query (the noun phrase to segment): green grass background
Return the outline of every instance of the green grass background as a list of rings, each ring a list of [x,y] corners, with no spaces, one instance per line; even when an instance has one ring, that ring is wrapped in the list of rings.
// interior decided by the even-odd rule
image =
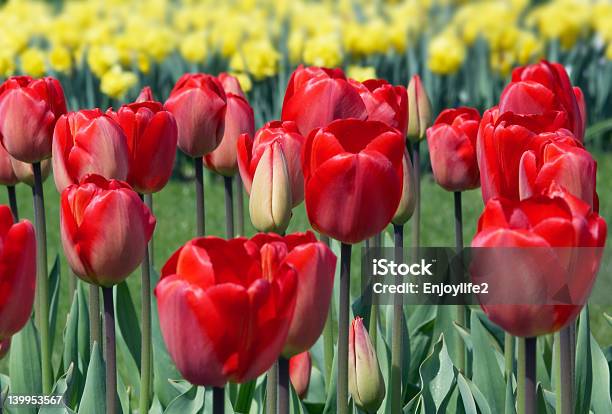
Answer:
[[[154,253],[155,267],[159,269],[176,249],[195,235],[195,193],[192,181],[173,179],[164,190],[154,196],[154,213],[157,219],[157,225],[154,235]],[[435,184],[431,174],[425,174],[422,178],[422,246],[454,246],[453,196]],[[55,342],[54,363],[59,363],[62,334],[70,304],[71,297],[68,292],[68,278],[72,276],[63,255],[59,231],[59,196],[51,176],[44,186],[46,207],[49,263],[50,268],[57,253],[61,258],[61,289],[57,329],[54,333]],[[224,237],[225,232],[225,210],[223,180],[207,172],[205,177],[206,215],[206,234]],[[598,191],[600,198],[600,212],[606,219],[608,223],[612,222],[612,153],[595,153],[598,163]],[[480,190],[472,190],[463,195],[464,239],[468,246],[475,231],[478,218],[483,208]],[[591,306],[592,328],[597,340],[603,348],[612,345],[612,329],[603,317],[603,312],[612,313],[612,306]],[[17,193],[21,217],[33,221],[33,211],[31,189],[25,185],[19,185]],[[303,231],[310,229],[303,204],[296,208],[288,232]],[[127,279],[137,310],[140,310],[140,280],[139,270]],[[353,273],[354,283],[353,300],[359,293],[359,254],[353,254],[354,269]],[[254,232],[248,217],[248,199],[245,194],[244,203],[246,234],[251,236]],[[8,357],[0,362],[0,372],[7,373]],[[410,244],[410,222],[405,227],[405,243]],[[8,204],[6,191],[0,191],[0,204]]]

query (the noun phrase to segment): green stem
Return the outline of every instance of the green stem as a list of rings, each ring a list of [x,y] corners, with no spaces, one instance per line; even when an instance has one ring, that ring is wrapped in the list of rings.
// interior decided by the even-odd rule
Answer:
[[[234,211],[232,177],[223,176],[225,191],[225,205],[226,227],[226,237],[229,239],[234,237]]]
[[[525,338],[525,414],[536,414],[537,407],[536,392],[536,349],[537,341],[536,337]]]
[[[402,410],[402,368],[403,348],[402,344],[403,334],[403,298],[402,294],[395,294],[394,298],[391,353],[391,370],[390,387],[391,409],[391,413],[400,413]],[[403,225],[394,225],[395,259],[397,263],[403,262]]]
[[[335,340],[334,336],[333,313],[333,300],[329,308],[323,333],[324,345],[324,358],[325,366],[326,384],[329,384],[333,370],[334,346]],[[328,246],[330,246],[330,240],[328,236],[320,233],[320,240]]]
[[[421,198],[421,193],[420,189],[421,185],[420,178],[420,141],[413,142],[412,161],[414,170],[415,188],[415,194],[416,200],[415,209],[412,220],[412,244],[413,248],[418,248],[420,241],[420,232]]]
[[[113,299],[113,287],[103,287],[105,333],[105,348],[106,382],[106,414],[117,414],[117,408],[116,399],[117,381],[116,358],[115,317]]]
[[[152,237],[150,241],[148,246],[149,254],[150,268],[154,270],[155,265],[154,256],[154,237]],[[153,212],[153,195],[151,194],[146,194],[145,193],[144,198],[145,203],[151,212],[152,214]]]
[[[461,255],[464,246],[463,241],[463,230],[462,207],[462,193],[457,191],[458,192],[454,192],[454,207],[455,229],[455,239],[456,251],[458,255]],[[455,335],[455,351],[457,367],[462,373],[465,373],[465,348],[464,343],[460,335]],[[465,306],[461,304],[455,306],[455,322],[461,326],[465,326],[466,317],[465,316]],[[464,266],[461,262],[461,268]]]
[[[15,223],[19,221],[19,216],[17,200],[15,188],[15,186],[7,186],[7,190],[9,202],[10,209],[12,213],[13,217],[13,219]]]
[[[141,380],[139,406],[139,413],[148,413],[150,404],[150,394],[152,375],[151,371],[152,357],[152,334],[151,311],[151,289],[150,254],[151,244],[145,250],[145,255],[141,267],[142,271],[141,278],[141,315],[142,325],[141,348]]]
[[[225,394],[224,387],[213,387],[213,414],[223,414],[225,409]]]
[[[51,393],[53,384],[51,358],[51,346],[49,330],[49,300],[48,283],[47,250],[46,221],[41,169],[40,161],[33,164],[34,180],[33,194],[35,215],[35,222],[37,246],[37,283],[36,287],[37,295],[37,312],[38,326],[41,344],[41,354],[42,376],[43,394],[48,395]]]
[[[196,202],[197,233],[197,236],[200,237],[204,236],[205,232],[205,210],[204,187],[203,161],[202,157],[197,157],[193,159],[194,164],[195,176]]]
[[[275,362],[273,366],[269,369],[267,373],[266,392],[266,414],[276,413],[277,407],[277,401],[278,369],[278,362]]]
[[[517,414],[525,414],[525,386],[526,382],[525,359],[525,338],[519,337],[517,339],[517,408]]]
[[[611,119],[607,119],[599,122],[593,125],[586,129],[585,134],[584,141],[586,142],[591,139],[612,129],[612,117]]]
[[[89,286],[89,305],[88,303],[89,310],[90,340],[90,346],[93,346],[94,342],[101,344],[101,332],[100,311],[100,307],[99,286],[91,284]]]
[[[240,175],[236,175],[236,201],[237,213],[236,211],[237,217],[237,229],[238,235],[245,235],[244,214],[244,193],[242,181]]]
[[[279,386],[278,391],[278,408],[280,414],[289,414],[289,394],[290,390],[289,379],[289,360],[281,356],[278,361],[278,382]]]
[[[504,347],[505,369],[505,374],[507,382],[512,380],[513,367],[514,351],[514,337],[506,332],[504,339]]]
[[[337,414],[348,414],[348,339],[349,317],[350,295],[350,278],[351,252],[352,246],[349,244],[341,243],[341,250],[340,292],[339,308],[338,327],[338,349],[337,406]]]
[[[573,395],[571,369],[571,360],[572,356],[570,343],[571,339],[570,330],[569,326],[564,328],[559,332],[555,334],[555,348],[556,360],[555,360],[557,376],[556,377],[556,412],[560,414],[571,414],[573,405],[572,397]]]

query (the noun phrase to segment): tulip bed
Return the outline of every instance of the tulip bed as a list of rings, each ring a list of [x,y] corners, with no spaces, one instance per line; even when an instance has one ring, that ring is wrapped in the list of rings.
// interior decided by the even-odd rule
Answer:
[[[72,3],[55,9],[37,2],[9,2],[0,9],[8,24],[0,44],[0,260],[0,413],[291,413],[295,414],[402,413],[612,413],[612,305],[599,290],[587,304],[596,278],[608,280],[612,257],[605,247],[612,199],[612,156],[607,150],[610,125],[608,80],[601,72],[610,67],[609,4],[583,4],[562,1],[534,7],[525,2],[430,3],[307,4],[223,7],[217,12],[210,3],[153,1],[148,11],[131,1],[111,9],[99,2]],[[498,296],[478,296],[478,305],[414,305],[398,294],[390,305],[370,304],[362,288],[362,248],[389,247],[397,257],[429,246],[470,247],[496,253],[494,262],[472,262],[471,278],[486,277]],[[430,16],[430,29],[401,16]],[[510,258],[501,254],[507,247],[522,252]]]

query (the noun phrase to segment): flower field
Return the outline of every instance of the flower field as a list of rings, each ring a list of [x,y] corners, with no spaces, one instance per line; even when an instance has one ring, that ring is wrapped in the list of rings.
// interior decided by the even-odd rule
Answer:
[[[612,198],[610,138],[612,134],[612,2],[561,0],[294,1],[274,0],[21,1],[0,1],[0,278],[0,413],[254,413],[308,414],[405,413],[612,414],[612,254],[606,244]]]

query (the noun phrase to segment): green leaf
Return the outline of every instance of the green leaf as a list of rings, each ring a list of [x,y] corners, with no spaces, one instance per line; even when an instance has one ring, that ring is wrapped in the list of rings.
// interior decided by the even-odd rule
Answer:
[[[52,395],[57,396],[62,396],[64,402],[68,401],[72,382],[73,378],[74,366],[75,365],[71,364],[68,369],[57,381],[53,388]],[[74,413],[71,409],[64,404],[61,406],[44,406],[39,409],[39,414],[63,414]]]
[[[498,359],[495,353],[495,340],[484,327],[476,313],[474,311],[471,318],[471,330],[473,342],[473,382],[484,394],[489,402],[493,412],[500,413],[504,411],[504,406],[506,387],[502,372],[499,366]]]
[[[551,410],[544,395],[544,389],[541,383],[538,382],[536,386],[537,409],[537,413],[542,414],[555,414],[554,408]]]
[[[105,370],[104,363],[101,356],[98,343],[96,341],[93,345],[83,393],[78,411],[79,414],[106,414],[106,397]]]
[[[489,404],[487,399],[477,386],[473,382],[466,379],[472,393],[479,409],[482,414],[491,414],[492,412]]]
[[[86,288],[89,285],[79,280],[77,283],[78,309],[77,337],[78,357],[79,357],[78,368],[84,374],[86,374],[90,360],[90,334],[88,302],[88,294]]]
[[[115,307],[117,318],[117,337],[118,371],[122,379],[131,387],[135,390],[136,394],[140,394],[140,382],[141,336],[140,326],[133,301],[128,287],[125,281],[116,286],[115,293]]]
[[[24,395],[42,395],[42,377],[40,359],[40,347],[38,333],[31,318],[20,332],[13,336],[12,341],[9,359],[9,370],[11,378],[11,394]],[[18,413],[36,413],[35,408],[25,406],[14,410]]]
[[[423,398],[423,406],[426,413],[445,413],[448,402],[455,385],[457,372],[448,353],[443,333],[428,356],[421,365],[419,371],[421,380],[422,388],[421,394]]]
[[[176,397],[168,406],[164,412],[166,414],[195,414],[203,411],[204,405],[205,389],[202,387],[193,386],[182,394]]]
[[[575,385],[576,394],[575,397],[575,408],[574,412],[579,413],[588,413],[590,406],[593,381],[593,370],[592,365],[590,337],[591,339],[589,319],[588,305],[581,312],[579,322],[577,335],[576,358]]]
[[[515,399],[513,391],[512,380],[507,380],[506,383],[505,406],[505,414],[516,414],[515,403]],[[512,374],[510,377],[512,378]]]
[[[248,414],[250,410],[251,405],[255,392],[256,384],[256,380],[252,380],[238,386],[238,393],[234,407],[234,411],[238,413],[243,413]]]
[[[591,404],[594,413],[612,413],[612,403],[610,393],[610,373],[608,363],[600,347],[595,338],[591,334],[591,344],[592,368],[593,378],[597,379],[593,384]]]
[[[4,407],[4,401],[6,397],[8,394],[10,387],[10,378],[4,374],[0,374],[0,407]]]
[[[337,346],[334,350],[333,366],[331,378],[327,388],[327,396],[323,410],[323,414],[332,414],[336,413],[337,403],[336,389],[337,387]]]
[[[163,414],[163,408],[156,395],[155,397],[154,395],[151,407],[148,414]]]
[[[49,296],[50,300],[49,319],[49,330],[52,334],[56,332],[56,325],[57,321],[59,297],[60,285],[60,277],[61,273],[59,255],[56,255],[53,267],[49,276]],[[52,339],[50,344],[51,348],[51,354],[53,351],[53,341]]]
[[[603,314],[605,319],[607,320],[610,325],[612,325],[612,316],[611,316],[606,313]]]
[[[476,414],[478,413],[475,401],[471,391],[468,383],[463,375],[459,372],[457,375],[457,384],[460,395],[461,400],[465,414]]]
[[[79,363],[78,344],[78,315],[79,311],[78,298],[78,293],[74,291],[72,304],[68,315],[63,337],[63,367],[73,367],[72,380],[74,392],[65,397],[66,404],[70,407],[75,407],[78,403],[84,382],[84,373]]]

